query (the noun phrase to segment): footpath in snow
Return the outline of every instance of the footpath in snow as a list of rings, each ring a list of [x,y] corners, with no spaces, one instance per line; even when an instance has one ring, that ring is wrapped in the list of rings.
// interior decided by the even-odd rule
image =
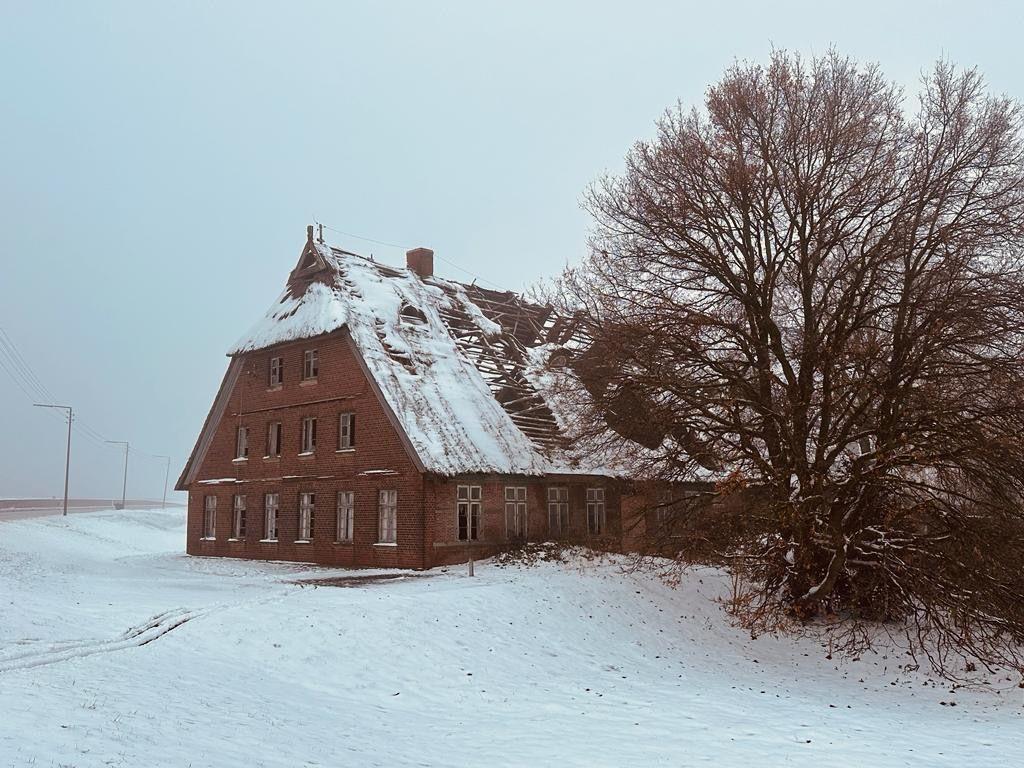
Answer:
[[[547,563],[527,568],[479,564],[472,579],[460,567],[419,573],[344,571],[285,564],[185,557],[183,511],[128,511],[0,522],[0,766],[188,766],[217,768],[323,766],[763,766],[1004,766],[1024,762],[1024,691],[1008,680],[989,692],[968,692],[904,669],[905,659],[870,654],[858,661],[829,660],[813,639],[750,638],[730,625],[713,598],[724,586],[719,574],[705,570],[675,589],[646,574],[626,574],[615,562],[571,565]],[[309,580],[327,578],[339,586],[314,586]]]

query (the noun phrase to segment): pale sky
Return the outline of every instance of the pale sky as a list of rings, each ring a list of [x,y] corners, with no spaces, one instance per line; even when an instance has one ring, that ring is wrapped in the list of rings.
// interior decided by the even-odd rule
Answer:
[[[0,324],[47,389],[108,439],[127,440],[146,453],[172,455],[172,485],[191,449],[227,364],[224,352],[274,301],[297,257],[313,217],[337,229],[383,242],[434,248],[438,275],[470,280],[450,263],[512,290],[554,274],[584,253],[588,221],[578,204],[584,188],[604,170],[616,170],[633,140],[651,135],[654,120],[678,99],[694,104],[736,57],[764,61],[772,46],[813,54],[835,46],[841,53],[880,63],[886,75],[913,90],[920,72],[940,57],[982,69],[993,90],[1024,99],[1024,4],[1013,2],[547,2],[31,3],[0,1]],[[0,368],[0,497],[62,494],[64,435],[60,420],[39,410]],[[77,432],[73,442],[71,496],[119,497],[122,454]],[[138,453],[131,460],[128,496],[160,498],[164,464]],[[330,242],[398,264],[404,251],[327,231]]]

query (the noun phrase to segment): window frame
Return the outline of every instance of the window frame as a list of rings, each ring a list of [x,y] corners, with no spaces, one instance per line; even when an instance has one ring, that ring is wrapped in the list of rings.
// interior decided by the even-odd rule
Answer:
[[[265,494],[264,515],[264,535],[261,541],[275,544],[278,540],[278,528],[280,505],[280,494],[277,492],[269,492]]]
[[[296,543],[312,543],[314,534],[316,493],[307,491],[299,494],[298,524],[296,536]]]
[[[526,486],[504,486],[506,538],[526,540],[529,534],[528,521],[528,508],[527,501],[528,495]],[[514,524],[510,526],[510,514]],[[513,526],[518,530],[513,531]],[[522,532],[517,529],[521,527]]]
[[[547,500],[549,535],[561,536],[569,532],[569,488],[565,486],[549,486],[547,490]],[[557,520],[557,528],[551,524],[553,520]]]
[[[237,425],[236,430],[236,442],[235,461],[240,461],[247,460],[249,452],[249,442],[248,437],[249,429],[247,425]]]
[[[237,541],[246,539],[246,525],[247,503],[245,494],[234,494],[232,506],[232,532],[231,539]]]
[[[283,357],[279,356],[270,357],[269,365],[268,380],[268,387],[273,388],[282,386],[284,381],[283,376]]]
[[[474,542],[480,540],[480,523],[482,515],[482,487],[478,485],[461,484],[457,486],[456,501],[456,537],[458,541]]]
[[[201,540],[216,540],[216,526],[217,496],[212,494],[204,495],[203,510],[203,523]]]
[[[380,489],[378,496],[378,531],[377,544],[388,546],[397,546],[397,489]]]
[[[355,506],[354,491],[350,490],[341,490],[337,492],[336,509],[336,520],[335,543],[352,543],[354,539],[354,510]]]
[[[587,529],[589,534],[598,536],[607,534],[606,506],[605,491],[604,487],[587,487],[586,493]]]
[[[349,411],[339,413],[338,422],[338,451],[345,451],[354,450],[356,446],[356,416],[355,412]]]
[[[300,448],[299,455],[310,455],[315,454],[316,450],[317,436],[317,416],[303,416],[301,419],[300,442]]]
[[[318,349],[307,349],[303,351],[303,362],[302,381],[312,382],[317,380],[319,369],[319,358]]]
[[[282,449],[283,439],[283,429],[282,422],[268,422],[266,439],[267,441],[265,458],[280,458]]]

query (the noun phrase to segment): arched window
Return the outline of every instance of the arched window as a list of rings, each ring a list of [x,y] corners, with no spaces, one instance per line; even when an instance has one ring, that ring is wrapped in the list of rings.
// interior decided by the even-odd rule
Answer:
[[[426,324],[427,320],[423,311],[410,304],[404,304],[400,310],[399,314],[401,322],[415,324],[419,325]]]

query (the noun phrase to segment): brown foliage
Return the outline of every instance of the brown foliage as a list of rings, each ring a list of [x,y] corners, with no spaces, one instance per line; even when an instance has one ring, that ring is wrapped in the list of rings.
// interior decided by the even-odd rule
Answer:
[[[712,473],[724,482],[713,496],[743,492],[746,504],[695,506],[686,516],[679,557],[728,566],[754,586],[754,596],[735,603],[750,624],[773,624],[780,616],[834,613],[858,619],[908,621],[916,648],[935,651],[938,667],[948,650],[1022,667],[1019,641],[1024,635],[1024,516],[1024,446],[1020,427],[1024,409],[1024,158],[1020,107],[1005,97],[989,96],[980,75],[941,63],[924,78],[916,111],[906,112],[901,91],[874,68],[832,54],[809,62],[777,52],[767,66],[736,65],[708,90],[704,110],[671,109],[659,122],[656,139],[634,145],[623,174],[599,180],[587,198],[596,222],[590,257],[560,281],[562,309],[576,313],[589,345],[574,360],[594,409],[623,434],[648,448],[636,452],[637,469],[674,482]],[[582,436],[598,419],[578,425]]]

